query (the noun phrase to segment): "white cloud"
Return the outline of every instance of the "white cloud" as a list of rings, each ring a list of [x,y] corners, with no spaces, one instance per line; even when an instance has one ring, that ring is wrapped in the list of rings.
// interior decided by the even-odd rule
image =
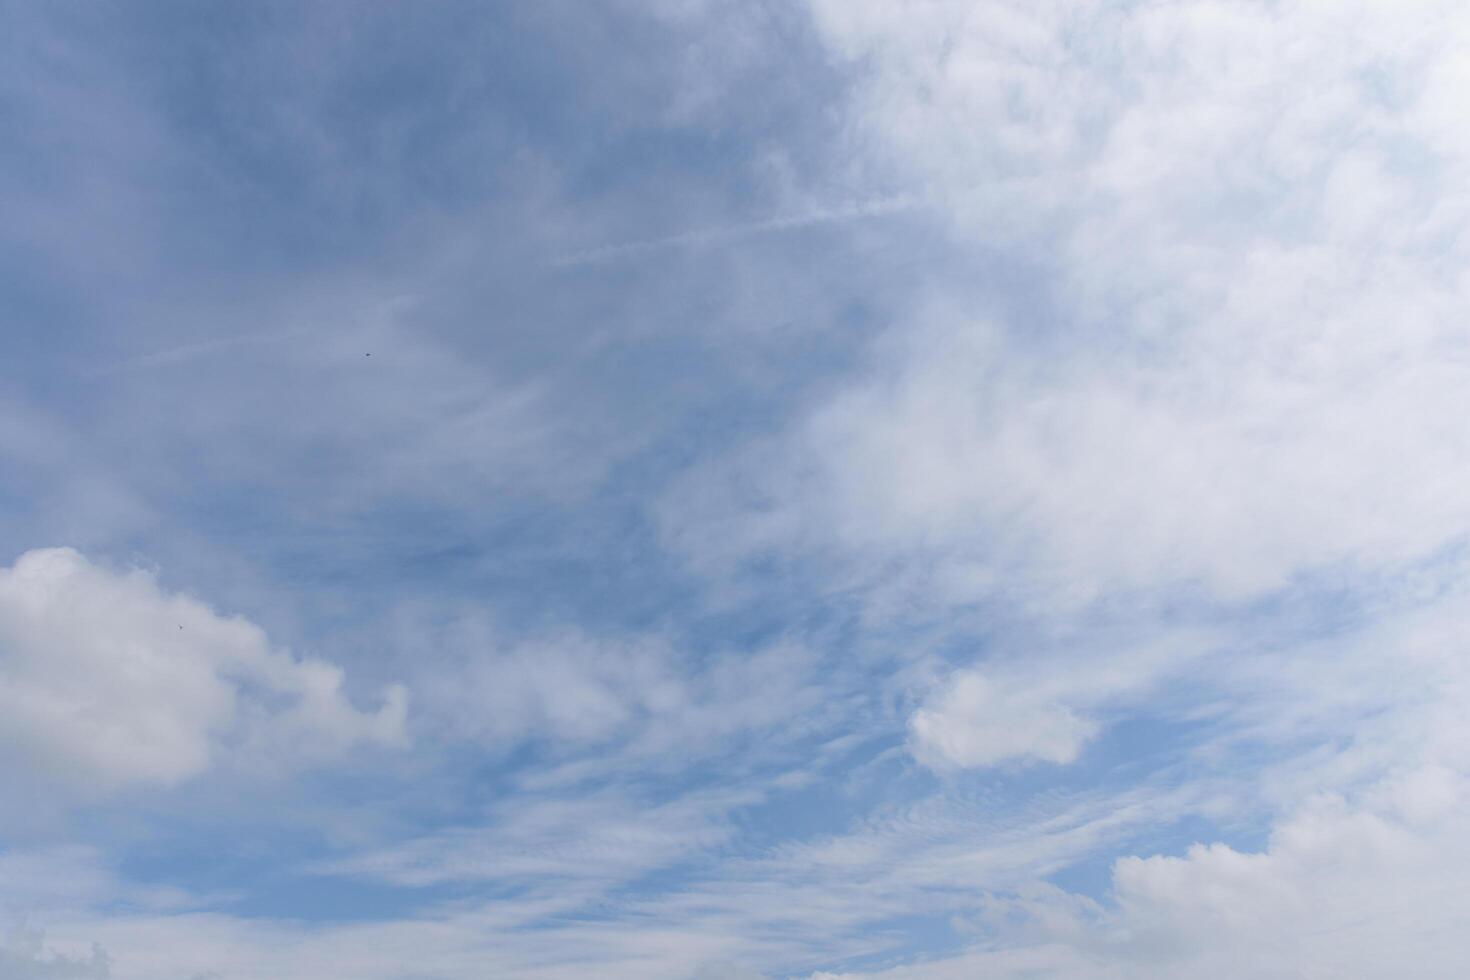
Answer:
[[[1453,976],[1462,970],[1465,941],[1459,925],[1470,910],[1460,883],[1470,859],[1456,825],[1467,799],[1463,775],[1437,766],[1424,766],[1383,781],[1360,801],[1329,795],[1313,799],[1275,829],[1270,846],[1260,854],[1244,854],[1224,845],[1194,846],[1185,857],[1128,858],[1118,862],[1114,875],[1119,912],[1111,930],[1125,929],[1130,956],[1157,965],[1160,975],[1199,976],[1246,968],[1252,975],[1390,977],[1403,975],[1408,963],[1415,976]]]
[[[715,568],[769,553],[822,558],[836,587],[914,574],[937,600],[1044,591],[1049,601],[1186,585],[1227,600],[1259,596],[1335,563],[1373,570],[1422,559],[1470,530],[1470,445],[1458,420],[1470,412],[1470,343],[1460,325],[1466,296],[1465,196],[1458,189],[1465,146],[1447,112],[1470,23],[1460,4],[1426,4],[1414,17],[1385,4],[1108,4],[921,3],[903,6],[821,1],[812,4],[828,45],[854,66],[860,143],[905,185],[939,202],[962,246],[1002,247],[1045,280],[1050,309],[987,321],[941,283],[874,348],[868,369],[772,439],[710,464],[670,496],[665,512],[668,537],[698,563]]]
[[[206,771],[219,757],[232,753],[244,761],[275,766],[326,759],[360,743],[393,744],[402,738],[405,704],[403,690],[391,687],[377,712],[360,712],[345,699],[342,670],[323,661],[299,659],[272,649],[261,629],[244,619],[223,617],[189,596],[168,593],[144,570],[116,572],[93,564],[76,551],[62,548],[29,551],[0,572],[0,750],[8,765],[41,780],[90,794],[132,785],[177,783]]]
[[[1065,764],[1074,760],[1085,742],[1097,732],[1097,723],[1079,715],[1065,705],[1049,701],[1024,687],[1012,689],[1000,687],[974,671],[957,676],[912,716],[910,724],[917,757],[930,763],[972,767],[989,765],[1012,759],[1031,759]]]

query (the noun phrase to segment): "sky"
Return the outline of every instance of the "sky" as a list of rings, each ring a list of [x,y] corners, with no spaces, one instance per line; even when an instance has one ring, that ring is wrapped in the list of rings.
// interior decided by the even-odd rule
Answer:
[[[604,980],[1124,980],[1128,978],[1462,978],[1470,967],[1470,715],[1470,127],[1470,8],[1455,0],[618,0],[0,3],[0,980]]]

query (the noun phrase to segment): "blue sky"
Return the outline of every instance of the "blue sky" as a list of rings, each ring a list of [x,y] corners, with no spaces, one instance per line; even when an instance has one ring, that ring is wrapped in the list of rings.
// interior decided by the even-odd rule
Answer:
[[[483,978],[1461,977],[1466,959],[1467,663],[1470,493],[1466,85],[1470,18],[1455,2],[861,0],[0,5],[0,980],[463,980]]]

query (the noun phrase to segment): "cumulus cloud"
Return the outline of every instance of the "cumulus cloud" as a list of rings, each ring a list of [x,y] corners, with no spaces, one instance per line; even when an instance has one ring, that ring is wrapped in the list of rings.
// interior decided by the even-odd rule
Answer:
[[[1386,977],[1402,975],[1408,963],[1416,976],[1452,976],[1458,971],[1465,944],[1457,925],[1470,910],[1459,882],[1468,855],[1454,825],[1466,799],[1463,775],[1431,764],[1388,778],[1356,801],[1332,793],[1310,800],[1275,829],[1269,846],[1260,853],[1243,853],[1224,845],[1194,846],[1182,857],[1125,858],[1115,865],[1116,918],[1105,923],[1135,961],[1155,965],[1159,976],[1200,976],[1246,968],[1252,976],[1295,975]]]
[[[147,570],[116,571],[94,564],[75,550],[59,548],[27,552],[0,573],[0,749],[8,763],[52,783],[83,791],[106,791],[132,785],[171,785],[200,774],[226,754],[273,766],[325,759],[361,743],[392,744],[402,739],[406,697],[401,689],[390,687],[377,711],[360,711],[347,700],[339,667],[273,650],[260,628],[239,617],[223,617],[190,596],[165,592]]]
[[[1075,760],[1083,744],[1097,731],[1097,724],[1059,703],[1049,701],[1025,688],[1009,689],[994,684],[979,673],[969,672],[959,675],[912,716],[910,726],[917,756],[932,763],[971,767],[990,765],[1011,759],[1066,763]]]

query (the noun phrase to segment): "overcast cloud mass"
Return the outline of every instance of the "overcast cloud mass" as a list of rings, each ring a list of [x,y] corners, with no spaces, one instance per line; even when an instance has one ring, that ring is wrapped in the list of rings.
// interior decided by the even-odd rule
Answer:
[[[1464,978],[1470,971],[1470,244],[1470,8],[1458,0],[572,0],[408,3],[0,3],[0,980],[482,980],[487,977],[655,980]]]

